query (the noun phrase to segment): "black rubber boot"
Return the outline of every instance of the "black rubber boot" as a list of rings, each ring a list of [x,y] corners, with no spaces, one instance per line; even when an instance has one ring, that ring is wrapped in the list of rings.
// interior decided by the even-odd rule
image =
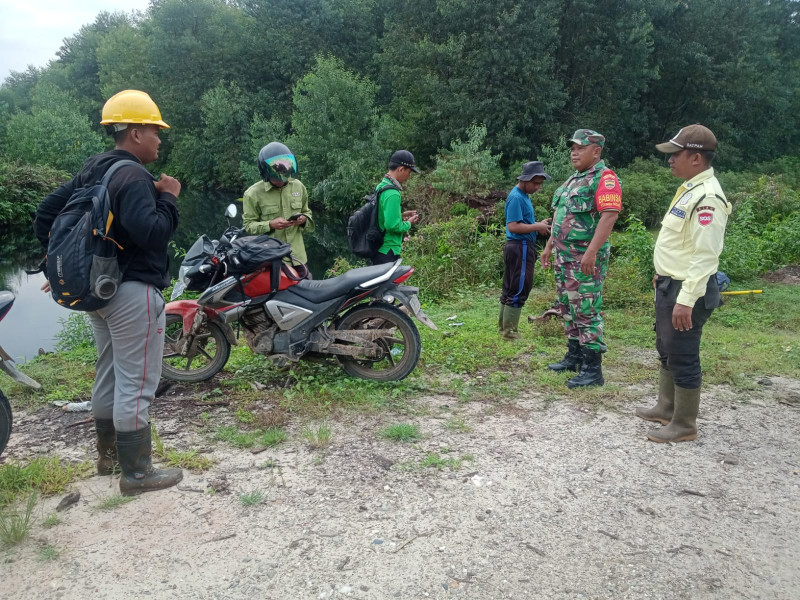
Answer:
[[[504,322],[503,317],[504,313],[505,305],[501,303],[500,306],[498,321],[498,331],[502,334],[504,331]]]
[[[112,475],[114,468],[118,463],[118,458],[116,446],[116,433],[113,421],[112,419],[95,419],[95,425],[97,437],[96,447],[98,452],[97,469],[98,475]]]
[[[127,496],[163,489],[175,485],[182,480],[183,474],[181,469],[174,468],[166,469],[154,469],[151,460],[151,431],[148,427],[134,432],[117,432],[117,448],[122,474],[120,480],[120,491],[122,495]]]
[[[580,349],[579,340],[568,339],[568,349],[562,361],[548,365],[548,369],[556,372],[571,371],[578,372],[582,362],[582,355]]]
[[[600,386],[604,385],[604,380],[602,372],[602,353],[586,347],[581,347],[582,357],[583,358],[579,374],[567,381],[567,387],[571,389],[579,387],[595,386]]]

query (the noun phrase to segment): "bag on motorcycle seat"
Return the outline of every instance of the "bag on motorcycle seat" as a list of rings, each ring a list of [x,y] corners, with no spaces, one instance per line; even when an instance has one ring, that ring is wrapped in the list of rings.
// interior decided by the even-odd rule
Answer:
[[[395,185],[387,185],[379,190],[375,189],[364,198],[364,204],[349,218],[347,226],[347,236],[350,249],[353,254],[361,258],[372,258],[378,251],[383,243],[385,234],[380,228],[378,224],[379,198],[381,193],[389,189],[400,190]]]
[[[286,257],[291,254],[291,245],[264,234],[263,235],[243,237],[235,240],[231,244],[233,248],[229,254],[230,274],[246,274],[254,271],[268,263],[275,261],[281,262]]]
[[[58,304],[70,309],[82,311],[94,311],[107,305],[116,293],[124,274],[118,266],[117,249],[124,249],[110,236],[114,218],[108,191],[108,185],[114,173],[122,167],[132,165],[141,168],[149,177],[153,177],[140,162],[129,160],[121,160],[114,163],[106,172],[100,181],[74,190],[68,201],[51,225],[47,253],[46,276],[51,288],[52,296]]]

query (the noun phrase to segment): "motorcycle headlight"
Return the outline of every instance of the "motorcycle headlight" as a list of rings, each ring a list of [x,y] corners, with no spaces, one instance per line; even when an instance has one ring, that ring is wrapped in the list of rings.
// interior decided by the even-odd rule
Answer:
[[[189,285],[191,282],[187,275],[188,272],[191,267],[182,265],[179,269],[178,279],[184,283],[184,284]]]

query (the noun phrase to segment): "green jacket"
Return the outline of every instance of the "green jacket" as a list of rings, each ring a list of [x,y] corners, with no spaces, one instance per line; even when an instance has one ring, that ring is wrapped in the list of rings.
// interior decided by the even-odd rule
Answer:
[[[305,187],[299,180],[290,178],[285,187],[279,188],[268,182],[260,181],[248,188],[243,196],[243,223],[247,232],[254,235],[267,234],[291,245],[293,254],[304,264],[308,263],[302,233],[314,231],[314,224],[311,211],[308,205],[308,195]],[[304,226],[296,226],[281,230],[272,230],[268,222],[278,217],[288,218],[299,213],[305,215],[307,220]]]
[[[410,230],[412,224],[402,219],[401,196],[399,191],[391,189],[379,194],[378,225],[385,234],[383,245],[379,249],[379,253],[386,254],[391,250],[395,256],[401,256],[401,247],[404,233]],[[376,187],[377,191],[388,185],[401,186],[386,175]]]

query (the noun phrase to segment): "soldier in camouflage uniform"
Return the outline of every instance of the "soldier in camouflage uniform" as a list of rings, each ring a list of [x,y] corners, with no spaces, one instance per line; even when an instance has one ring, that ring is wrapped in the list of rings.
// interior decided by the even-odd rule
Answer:
[[[621,207],[621,189],[616,174],[606,167],[601,155],[605,140],[604,136],[592,130],[578,129],[571,138],[571,161],[576,171],[554,194],[552,205],[554,212],[551,235],[541,256],[543,268],[549,266],[551,256],[555,251],[555,274],[558,307],[563,319],[568,345],[567,353],[562,361],[548,366],[553,371],[580,371],[566,383],[571,388],[604,384],[601,365],[601,356],[607,349],[603,341],[602,288],[607,271],[610,249],[608,239]]]

